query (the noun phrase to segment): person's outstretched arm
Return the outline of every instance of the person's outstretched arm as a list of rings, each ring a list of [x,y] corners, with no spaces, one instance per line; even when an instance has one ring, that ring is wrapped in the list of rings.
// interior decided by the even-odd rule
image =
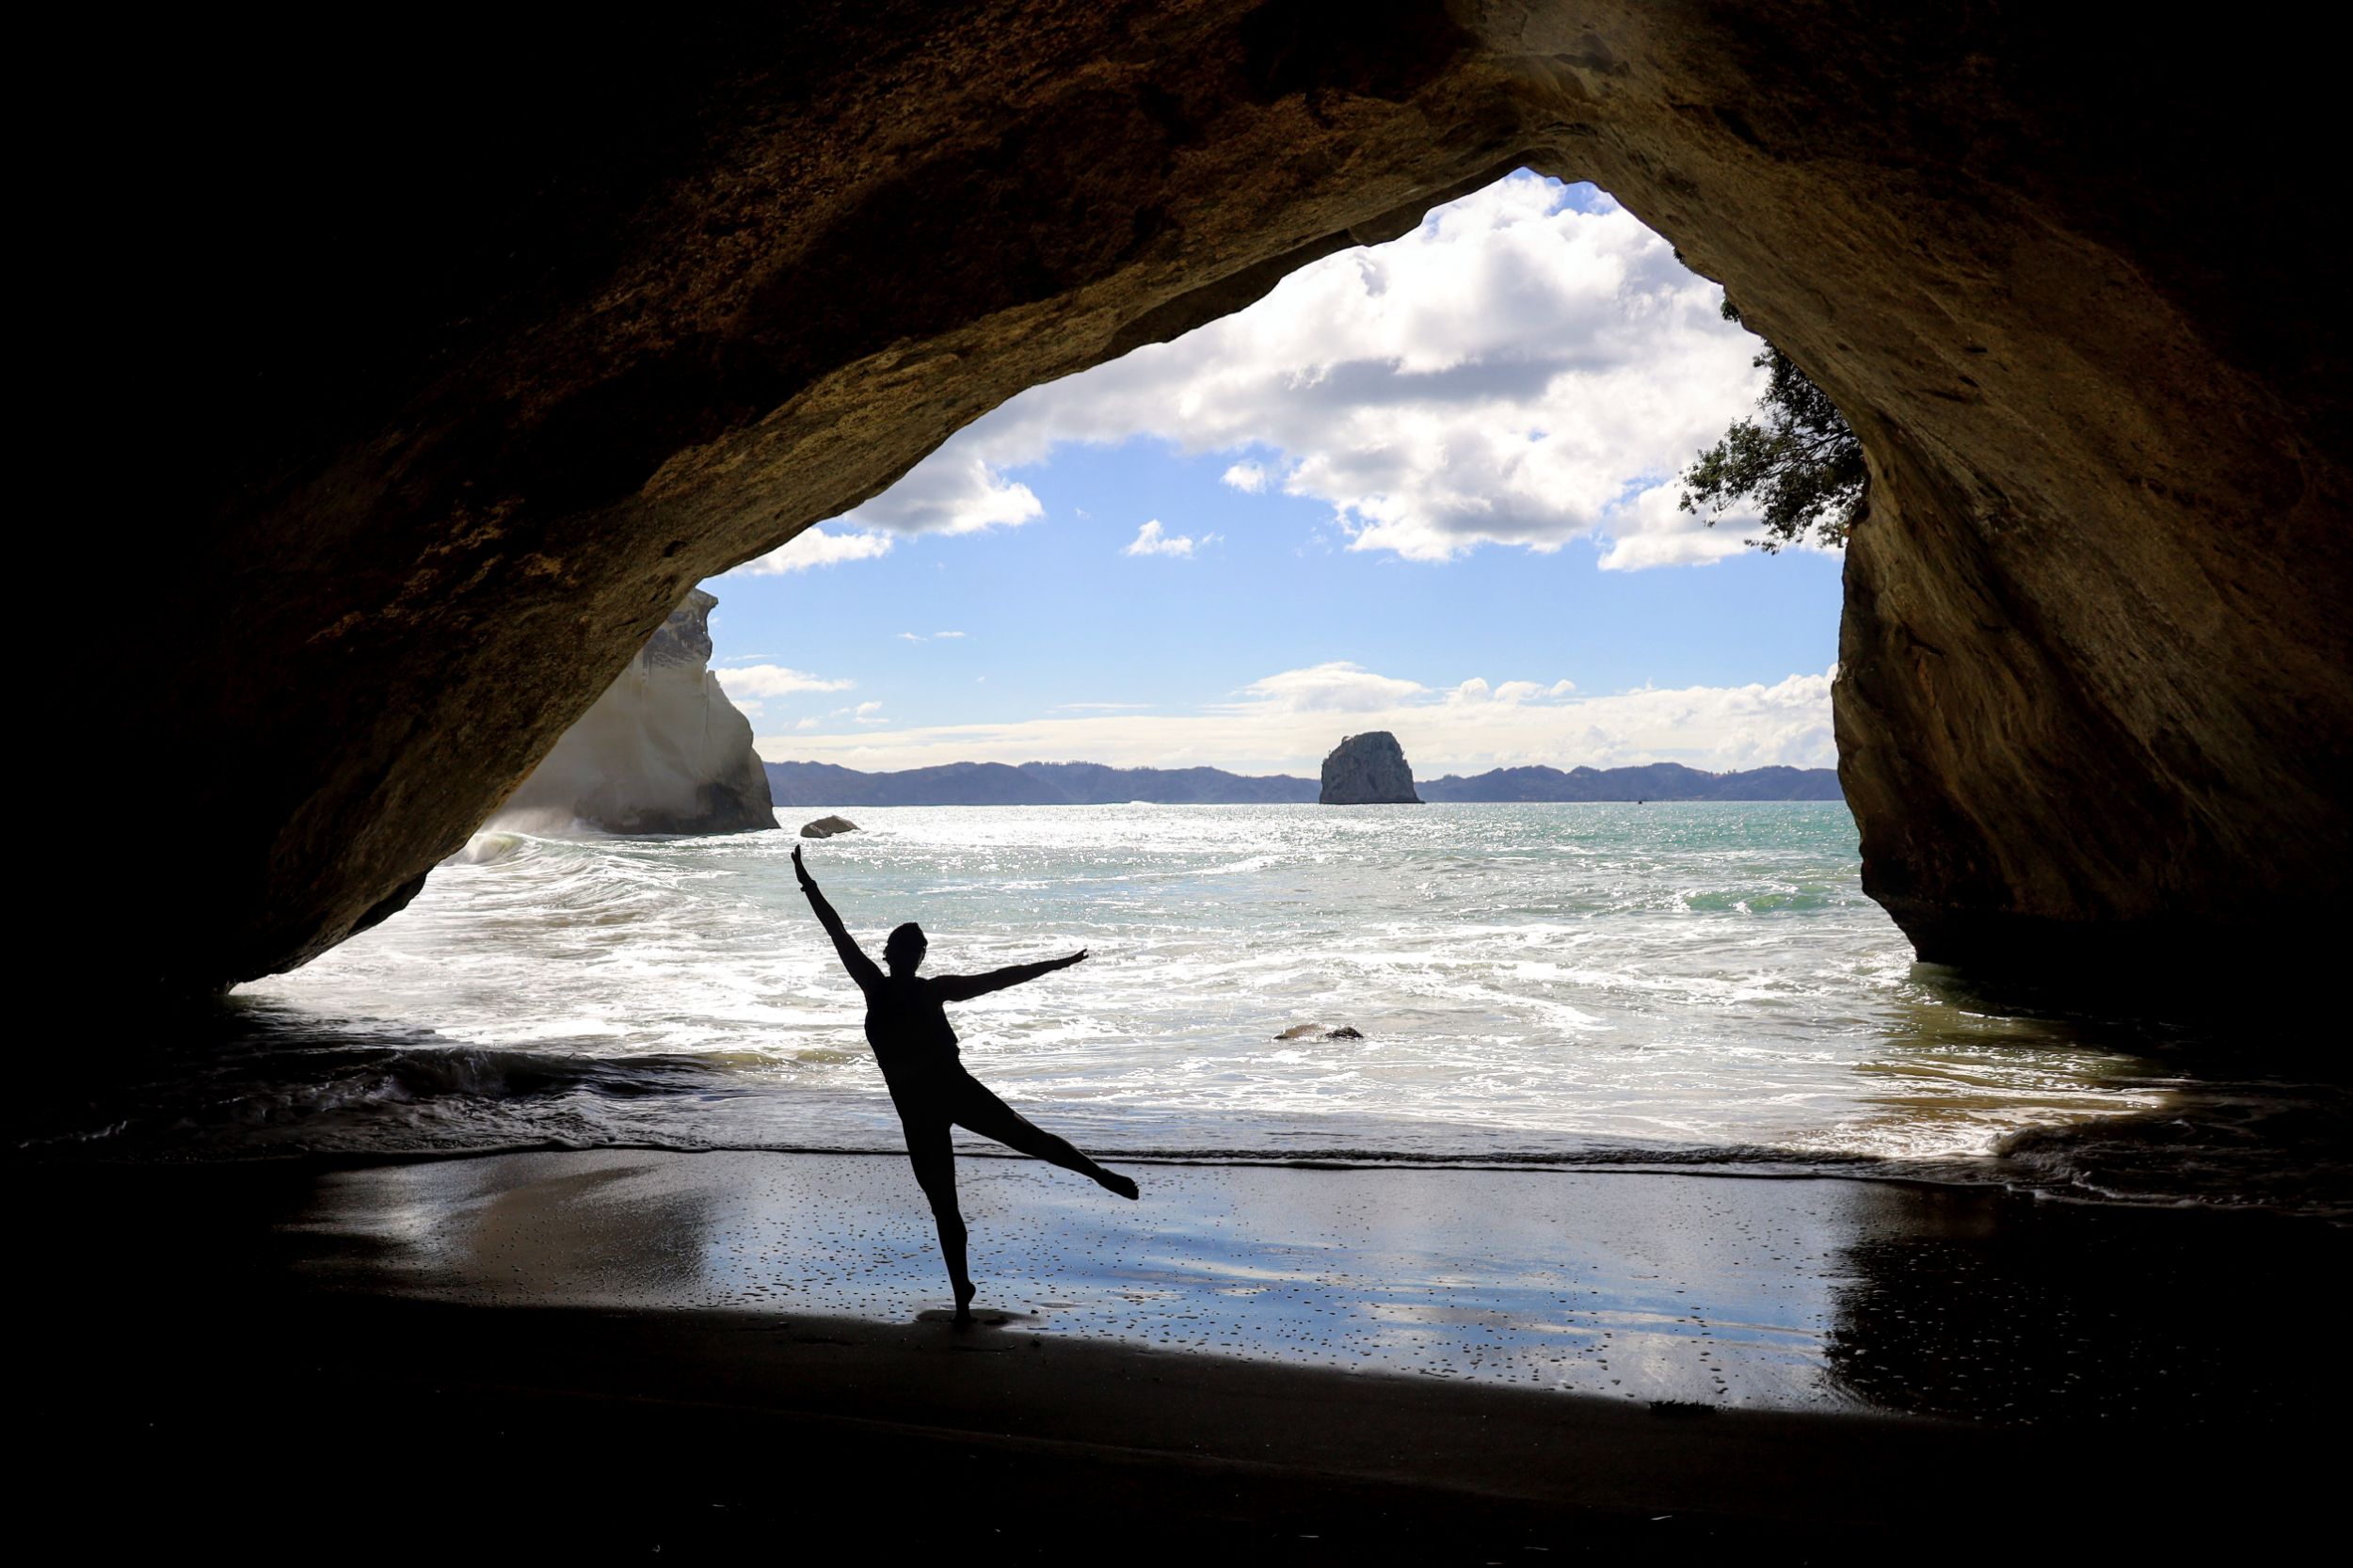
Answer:
[[[801,848],[796,846],[792,855],[792,862],[800,887],[833,942],[844,967],[862,991],[873,989],[881,984],[883,977],[880,968],[861,950],[847,931],[838,913],[824,897],[806,867]]]
[[[933,980],[932,984],[944,1000],[962,1000],[1016,985],[1076,964],[1088,957],[1087,950],[1082,949],[1065,957],[1012,966],[980,974],[942,976]]]

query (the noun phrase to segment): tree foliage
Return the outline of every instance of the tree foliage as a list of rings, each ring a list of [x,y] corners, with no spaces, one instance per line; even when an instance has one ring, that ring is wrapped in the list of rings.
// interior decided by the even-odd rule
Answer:
[[[1866,475],[1861,443],[1836,407],[1788,358],[1769,343],[1752,363],[1769,372],[1756,418],[1737,421],[1713,447],[1703,450],[1681,477],[1686,488],[1678,503],[1682,510],[1704,514],[1709,526],[1744,501],[1757,506],[1766,536],[1753,542],[1769,554],[1810,537],[1828,548],[1842,545],[1865,504]],[[1738,322],[1739,314],[1728,298],[1721,308],[1726,319]]]

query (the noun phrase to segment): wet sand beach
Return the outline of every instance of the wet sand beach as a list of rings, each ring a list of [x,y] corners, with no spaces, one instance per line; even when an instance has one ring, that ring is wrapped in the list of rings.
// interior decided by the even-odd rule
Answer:
[[[901,1161],[877,1157],[598,1152],[394,1164],[20,1167],[29,1416],[41,1434],[21,1505],[37,1535],[120,1545],[202,1535],[244,1555],[361,1555],[568,1548],[599,1557],[878,1547],[875,1531],[986,1560],[1061,1556],[1506,1560],[1527,1554],[1991,1557],[2055,1540],[2283,1543],[2320,1513],[2344,1376],[2309,1316],[2345,1260],[2341,1228],[2264,1215],[2051,1205],[2004,1193],[1871,1182],[1511,1171],[1139,1165],[1146,1201],[1126,1206],[1031,1161],[962,1162],[982,1302],[1006,1320],[967,1330],[920,1317],[946,1303],[927,1223]]]

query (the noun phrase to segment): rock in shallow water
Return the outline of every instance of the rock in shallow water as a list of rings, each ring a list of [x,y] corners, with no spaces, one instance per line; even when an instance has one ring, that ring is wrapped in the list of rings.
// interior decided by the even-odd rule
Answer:
[[[839,815],[828,815],[805,824],[800,830],[800,837],[807,839],[825,839],[844,833],[859,831],[856,824]]]

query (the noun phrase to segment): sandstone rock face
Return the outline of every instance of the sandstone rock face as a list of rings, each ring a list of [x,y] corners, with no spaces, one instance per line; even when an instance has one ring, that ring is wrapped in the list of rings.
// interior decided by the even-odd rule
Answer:
[[[1344,738],[1321,763],[1320,805],[1422,804],[1415,789],[1410,766],[1395,735],[1385,731],[1373,731]]]
[[[392,29],[360,66],[291,76],[227,28],[109,75],[102,116],[141,180],[71,227],[94,320],[140,368],[136,415],[108,424],[152,490],[95,676],[143,744],[179,758],[205,841],[164,886],[130,859],[88,869],[93,885],[139,887],[162,982],[213,985],[297,964],[399,905],[586,712],[691,585],[878,491],[952,431],[1014,392],[1233,311],[1313,257],[1402,232],[1433,204],[1520,165],[1599,184],[1672,240],[1847,410],[1869,452],[1875,503],[1851,549],[1835,714],[1868,884],[1929,955],[1986,964],[2253,950],[2347,894],[2349,542],[2345,314],[2322,197],[2297,166],[2334,147],[2332,52],[2257,33],[2250,70],[2195,29],[2120,28],[2078,7],[1835,8],[1765,0],[1176,0],[1144,8],[1055,0],[981,8],[882,0],[515,41]]]
[[[766,772],[753,746],[752,728],[706,666],[712,650],[707,622],[715,596],[693,589],[615,680],[492,817],[490,826],[560,832],[573,823],[617,834],[711,834],[776,828]]]

